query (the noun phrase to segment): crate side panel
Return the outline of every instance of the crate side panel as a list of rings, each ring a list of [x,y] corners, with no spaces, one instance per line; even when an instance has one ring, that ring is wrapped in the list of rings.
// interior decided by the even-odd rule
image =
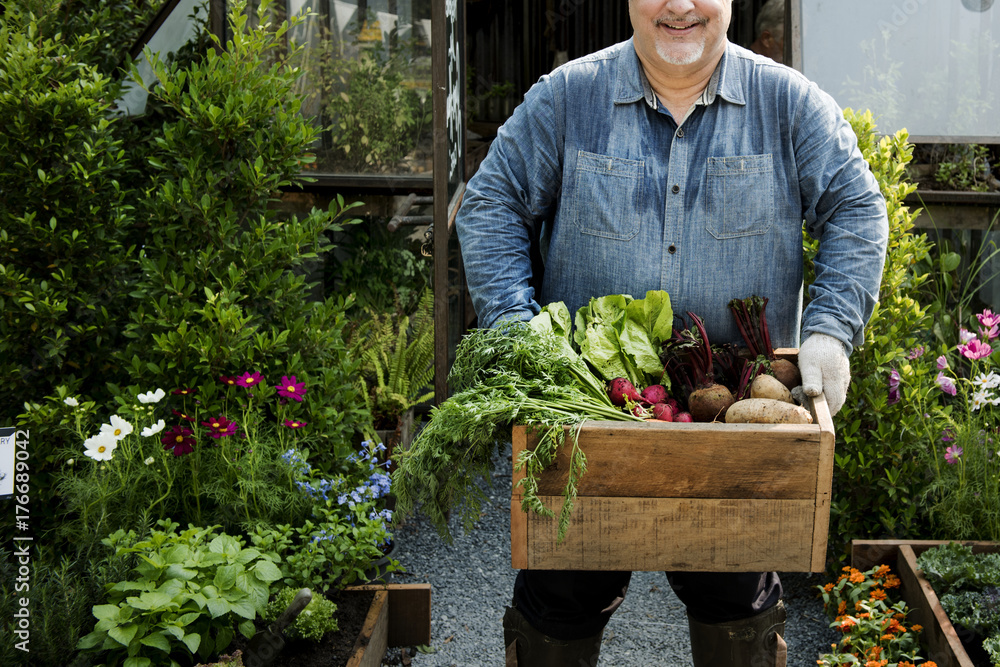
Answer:
[[[810,571],[814,505],[810,500],[578,497],[570,526],[563,544],[557,544],[557,521],[529,514],[527,552],[528,568],[537,569],[724,571]],[[542,501],[557,514],[563,497],[545,497]]]

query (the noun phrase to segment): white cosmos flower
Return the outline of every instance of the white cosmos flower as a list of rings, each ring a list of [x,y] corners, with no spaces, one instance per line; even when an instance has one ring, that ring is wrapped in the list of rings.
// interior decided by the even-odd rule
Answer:
[[[165,396],[165,392],[162,388],[158,388],[154,392],[152,391],[137,395],[139,402],[145,404],[158,402]]]
[[[84,443],[86,455],[96,460],[103,461],[110,460],[117,445],[117,440],[111,433],[103,431],[87,439]]]
[[[67,405],[71,407],[78,407],[79,403],[75,397],[66,397],[63,402]]]
[[[120,440],[132,433],[133,429],[132,425],[117,415],[110,416],[110,424],[102,424],[101,429],[101,433],[108,433],[113,436],[116,440]]]
[[[144,437],[148,437],[156,434],[162,431],[165,427],[165,423],[163,419],[160,419],[156,424],[142,429],[141,434]]]

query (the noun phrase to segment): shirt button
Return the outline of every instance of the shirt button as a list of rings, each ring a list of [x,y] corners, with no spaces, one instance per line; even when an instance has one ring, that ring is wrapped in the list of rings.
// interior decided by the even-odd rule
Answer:
[[[671,254],[675,254],[677,249],[675,245],[671,244],[668,248],[668,252]]]
[[[684,131],[682,128],[678,128],[677,132],[676,134],[677,138],[683,138],[684,136]]]
[[[671,189],[672,193],[676,194],[680,192],[680,187],[678,184],[674,184]]]

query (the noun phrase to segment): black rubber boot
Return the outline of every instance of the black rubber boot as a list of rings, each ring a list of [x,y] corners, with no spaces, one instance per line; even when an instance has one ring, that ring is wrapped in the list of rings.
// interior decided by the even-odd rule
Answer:
[[[783,637],[786,615],[784,604],[780,600],[776,605],[750,618],[719,624],[707,624],[699,622],[688,616],[693,663],[695,667],[786,667],[787,649]]]
[[[578,640],[564,641],[547,636],[533,628],[519,611],[512,607],[507,607],[503,620],[504,640],[506,651],[506,667],[596,667],[598,660],[603,630],[595,636]]]

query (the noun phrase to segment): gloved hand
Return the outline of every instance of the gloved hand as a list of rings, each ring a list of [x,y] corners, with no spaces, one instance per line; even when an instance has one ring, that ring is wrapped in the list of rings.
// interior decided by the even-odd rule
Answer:
[[[809,396],[816,396],[824,392],[832,415],[837,414],[843,405],[850,380],[850,366],[845,347],[841,341],[831,336],[820,333],[812,333],[800,346],[798,356],[798,364],[802,379],[801,392]]]

